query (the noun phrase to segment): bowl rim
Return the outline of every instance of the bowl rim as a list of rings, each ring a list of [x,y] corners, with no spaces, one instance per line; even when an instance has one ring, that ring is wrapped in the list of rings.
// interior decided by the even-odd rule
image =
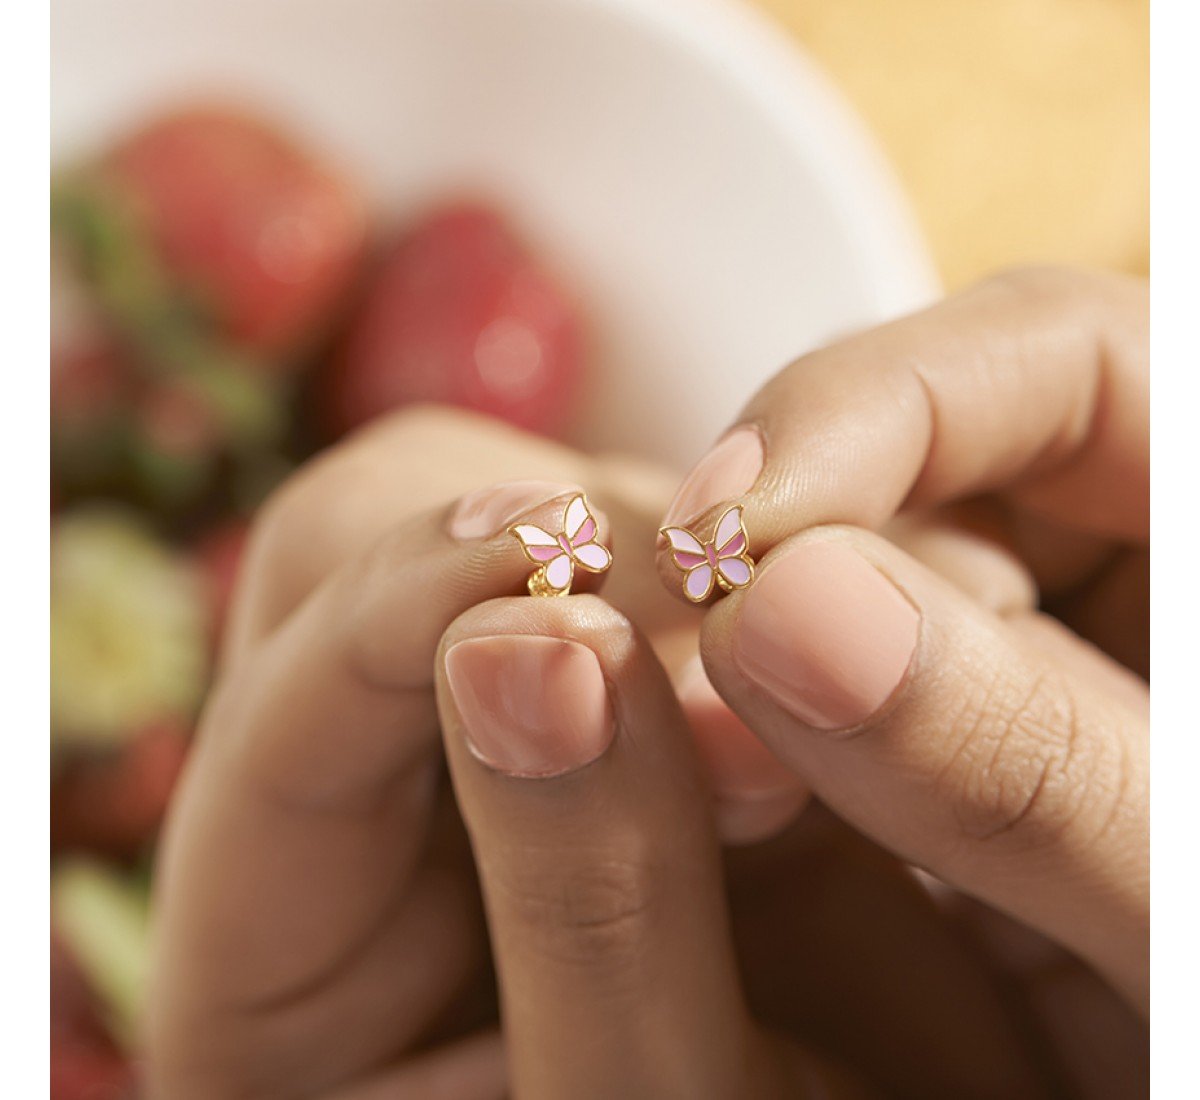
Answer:
[[[941,293],[941,283],[930,249],[905,189],[874,134],[864,120],[797,39],[763,9],[747,0],[550,0],[556,3],[606,9],[653,32],[684,42],[733,79],[779,131],[817,179],[841,221],[841,226],[874,299],[870,304],[880,319],[897,315],[929,303]]]
[[[571,7],[616,19],[672,48],[686,47],[718,77],[741,94],[772,126],[826,197],[869,299],[862,302],[869,314],[882,320],[928,303],[940,293],[941,285],[927,241],[899,177],[865,122],[797,38],[753,0],[502,0],[513,7]],[[51,14],[51,63],[57,41],[71,10],[73,0],[59,0]],[[56,99],[52,80],[49,127],[52,162],[57,162]]]

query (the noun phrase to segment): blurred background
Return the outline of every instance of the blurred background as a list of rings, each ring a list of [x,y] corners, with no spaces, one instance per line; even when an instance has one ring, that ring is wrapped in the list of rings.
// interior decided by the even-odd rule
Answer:
[[[1148,2],[1140,0],[422,0],[56,0],[52,14],[51,653],[52,1093],[56,1100],[113,1100],[136,1095],[136,1042],[154,842],[207,688],[222,622],[254,508],[300,462],[380,414],[418,400],[463,405],[586,448],[630,450],[684,468],[758,384],[796,354],[840,333],[896,315],[1007,264],[1051,262],[1148,271]]]

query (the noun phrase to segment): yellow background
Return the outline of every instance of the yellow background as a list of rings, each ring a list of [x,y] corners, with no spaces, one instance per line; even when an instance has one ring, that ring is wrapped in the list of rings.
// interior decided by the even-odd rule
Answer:
[[[1063,262],[1138,272],[1149,270],[1149,0],[754,0],[795,34],[867,120],[906,185],[949,289],[998,267],[1033,261]]]

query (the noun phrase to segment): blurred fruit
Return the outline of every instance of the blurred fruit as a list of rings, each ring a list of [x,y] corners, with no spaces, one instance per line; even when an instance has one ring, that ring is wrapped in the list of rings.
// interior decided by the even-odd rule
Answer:
[[[328,330],[357,273],[364,250],[365,212],[359,193],[289,139],[256,118],[228,110],[200,107],[159,118],[94,162],[55,177],[51,199],[55,282],[61,284],[54,325],[53,476],[66,495],[116,494],[176,515],[229,496],[229,483],[260,482],[264,456],[277,456],[288,443],[292,375]],[[109,417],[109,396],[120,398]],[[105,336],[97,345],[91,329]]]
[[[50,405],[53,478],[56,484],[100,488],[113,475],[123,446],[128,391],[134,379],[70,255],[61,245],[52,248],[50,302],[51,334],[50,375]]]
[[[128,514],[110,508],[97,507],[60,513],[51,530],[51,723],[54,746],[119,744],[150,724],[166,720],[189,722],[205,689],[208,667],[206,608],[200,580],[193,566],[161,544],[144,526]]]
[[[71,255],[58,241],[52,241],[50,297],[51,338],[51,404],[52,426],[56,432],[68,431],[110,415],[120,404],[129,372],[121,362],[114,340]]]
[[[362,253],[365,231],[364,206],[355,190],[272,126],[245,113],[213,107],[196,107],[156,120],[116,148],[105,161],[105,174],[135,205],[136,213],[170,275],[195,294],[220,333],[236,345],[263,355],[262,364],[281,365],[328,317],[353,278]]]
[[[149,234],[146,217],[127,190],[94,167],[55,177],[51,190],[52,266],[55,272],[68,269],[69,279],[81,287],[102,326],[119,344],[132,375],[151,380],[168,380],[212,393],[217,410],[230,415],[233,428],[268,420],[278,391],[267,364],[233,343],[216,317],[199,302],[196,291],[169,268]],[[53,322],[55,342],[63,342],[57,318]]]
[[[132,1069],[118,1052],[97,1045],[76,1043],[55,1037],[52,1041],[50,1064],[50,1100],[127,1100],[135,1096]]]
[[[106,1031],[125,1049],[129,1049],[135,1040],[148,970],[149,899],[145,881],[116,871],[91,859],[73,859],[57,862],[51,873],[51,924],[94,996],[93,1003]]]
[[[213,409],[195,389],[174,381],[146,387],[139,396],[135,413],[138,425],[147,443],[162,454],[190,458],[211,454],[220,443],[220,425]]]
[[[126,392],[130,379],[114,345],[105,343],[60,349],[52,343],[50,366],[51,467],[53,481],[58,490],[68,486],[73,492],[104,491],[117,479],[124,461],[129,422]]]
[[[95,997],[84,976],[65,944],[52,930],[50,945],[50,1031],[51,1038],[50,1089],[51,1100],[121,1100],[132,1095],[133,1077],[130,1067],[102,1023]]]
[[[118,1052],[89,1044],[79,1044],[54,1037],[52,1041],[50,1064],[50,1100],[129,1100],[136,1095],[132,1069]]]
[[[192,504],[206,493],[223,459],[279,444],[286,423],[280,386],[214,340],[202,321],[174,298],[167,279],[129,225],[125,227],[94,182],[85,177],[58,184],[52,202],[54,229],[52,257],[51,363],[52,473],[56,487],[70,497],[100,494],[129,496],[164,510]]]
[[[121,413],[129,378],[128,366],[121,362],[118,349],[111,343],[99,341],[52,351],[50,385],[52,428],[59,437],[81,434]]]
[[[414,402],[439,402],[472,408],[529,429],[562,433],[581,372],[581,328],[572,304],[516,240],[498,214],[483,207],[461,205],[438,212],[419,225],[385,256],[320,392],[322,420],[335,436],[398,406]]]
[[[195,549],[196,561],[206,581],[206,589],[209,599],[209,618],[212,644],[215,651],[221,639],[250,532],[250,523],[237,518],[203,535]]]
[[[51,852],[84,851],[122,857],[133,856],[144,850],[156,835],[187,754],[188,740],[184,728],[165,721],[142,730],[118,750],[97,756],[76,754],[58,765],[51,781]]]
[[[104,1027],[94,995],[81,970],[62,939],[52,926],[50,936],[50,967],[51,1029],[55,1037],[67,1040],[102,1041],[112,1046],[112,1042]]]
[[[225,447],[227,428],[216,405],[196,386],[180,380],[144,384],[129,410],[131,429],[128,435],[126,455],[130,471],[152,499],[164,505],[186,502],[200,496],[213,478]]]

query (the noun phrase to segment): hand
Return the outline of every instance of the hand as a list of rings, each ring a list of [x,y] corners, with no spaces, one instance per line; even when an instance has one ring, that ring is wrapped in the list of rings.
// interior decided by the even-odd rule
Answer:
[[[272,508],[259,534],[227,648],[225,673],[170,832],[160,890],[161,943],[150,1049],[151,1080],[165,1095],[500,1096],[506,1087],[498,1042],[486,1034],[437,1050],[438,1042],[493,1018],[488,1003],[459,993],[487,983],[472,871],[442,791],[405,809],[407,762],[437,759],[428,674],[441,629],[477,600],[519,590],[528,566],[506,539],[459,542],[445,537],[446,501],[488,477],[553,476],[584,484],[611,514],[623,560],[646,542],[662,481],[652,472],[592,463],[464,417],[406,415],[311,468]],[[711,790],[721,832],[748,838],[776,830],[803,800],[806,784],[689,679],[682,693],[706,773],[698,779],[682,716],[648,644],[625,618],[589,600],[537,601],[522,598],[465,611],[445,642],[543,630],[593,648],[610,686],[613,736],[594,765],[556,777],[509,779],[463,750],[468,724],[454,700],[485,673],[461,668],[455,693],[438,663],[445,739],[489,902],[489,929],[496,946],[515,1096],[608,1094],[613,1080],[644,1096],[713,1067],[712,1091],[852,1094],[859,1085],[832,1065],[833,1055],[894,1095],[1042,1095],[1044,1078],[980,961],[897,864],[814,809],[776,841],[740,852],[730,863],[731,899],[712,894]],[[1008,611],[1029,603],[1030,581],[1011,559],[935,513],[890,526],[892,537],[989,607]],[[694,644],[695,613],[646,588],[642,569],[616,569],[605,597],[630,611],[672,669]],[[495,877],[515,873],[530,894],[514,911],[494,903]],[[338,692],[346,653],[370,655],[368,681]],[[433,477],[404,477],[433,453],[456,456]],[[403,543],[425,509],[432,544]],[[437,876],[446,888],[425,905],[419,886]],[[1109,1043],[1086,1060],[1105,1067],[1121,1046]],[[783,1042],[747,1023],[750,1013],[789,1037]],[[489,781],[521,794],[494,802]],[[444,575],[455,599],[430,599]],[[1054,576],[1044,552],[1036,569],[1043,582]],[[742,982],[728,980],[730,956],[740,963]],[[742,1051],[747,1077],[727,1073]],[[698,976],[673,982],[681,962]]]
[[[904,859],[1039,931],[1086,960],[1141,1010],[1148,998],[1148,689],[1138,674],[1148,669],[1148,300],[1143,285],[1113,277],[1039,271],[996,279],[920,314],[804,357],[769,383],[682,487],[665,520],[708,534],[725,505],[741,502],[759,572],[752,586],[716,603],[705,617],[702,646],[708,676],[737,716],[840,817]],[[659,552],[663,581],[678,593],[681,579],[665,546]]]
[[[706,782],[671,684],[643,634],[596,596],[561,600],[498,599],[465,612],[446,632],[439,655],[438,699],[452,777],[480,873],[500,988],[513,1096],[526,1100],[546,1098],[845,1098],[869,1095],[908,1096],[1043,1097],[1050,1082],[975,955],[956,938],[909,875],[841,827],[813,812],[779,841],[747,850],[729,867],[733,890],[728,898]]]
[[[704,663],[726,700],[805,785],[884,846],[1082,953],[1137,1005],[1144,1001],[1146,920],[1145,685],[1033,608],[1036,579],[1074,623],[1091,623],[1136,664],[1145,608],[1137,587],[1145,541],[1144,299],[1126,283],[1041,273],[1001,280],[921,315],[802,360],[769,387],[744,416],[767,445],[745,461],[725,446],[687,482],[669,520],[707,531],[728,500],[742,499],[761,571],[755,585],[715,604],[704,621]],[[700,775],[684,717],[644,636],[601,603],[586,597],[564,602],[495,601],[461,615],[443,639],[438,691],[448,758],[480,872],[498,970],[516,1096],[844,1096],[878,1083],[891,1095],[1132,1095],[1144,1087],[1138,1029],[1085,977],[1048,959],[1037,938],[983,905],[951,904],[1009,973],[1030,1017],[1015,1029],[971,955],[953,946],[870,848],[812,810],[778,840],[732,858],[727,899],[706,802],[730,780],[735,761],[704,753],[711,776]],[[750,610],[768,618],[753,641],[794,647],[773,665],[754,665],[743,648]],[[709,705],[702,742],[735,720]],[[1058,1058],[1022,1046],[1034,1024]],[[775,813],[746,830],[763,836],[781,827]],[[847,523],[887,528],[892,542]],[[667,562],[663,575],[677,592],[680,574]],[[777,583],[793,555],[805,565]],[[1008,548],[979,535],[983,522]]]
[[[149,1091],[170,1098],[322,1096],[342,1100],[443,1096],[466,1100],[500,1097],[506,1087],[475,875],[452,799],[445,788],[433,690],[434,655],[444,629],[464,610],[485,599],[521,592],[531,567],[504,528],[519,515],[549,527],[558,522],[574,485],[586,486],[603,509],[601,536],[652,546],[653,521],[668,490],[655,470],[589,459],[465,414],[420,410],[393,418],[312,463],[269,504],[255,531],[223,649],[222,665],[165,838],[156,890],[158,935],[147,1039]],[[611,586],[614,601],[635,607],[649,628],[670,633],[687,617],[644,570],[629,570]],[[508,483],[478,492],[481,480]]]

